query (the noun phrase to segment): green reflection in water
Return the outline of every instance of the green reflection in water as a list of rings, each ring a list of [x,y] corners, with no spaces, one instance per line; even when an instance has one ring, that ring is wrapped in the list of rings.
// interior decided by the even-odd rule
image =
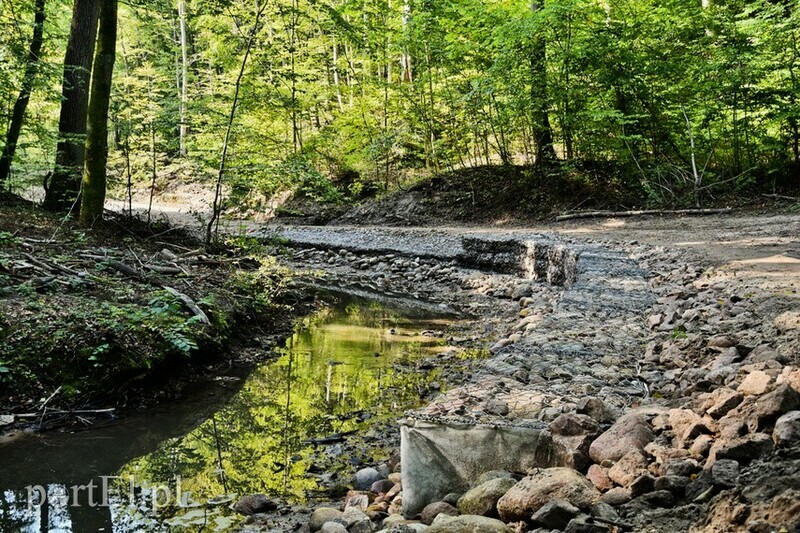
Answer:
[[[155,452],[130,462],[118,474],[124,478],[134,476],[138,484],[163,483],[174,486],[176,476],[180,476],[182,491],[191,491],[192,500],[202,502],[227,493],[243,494],[260,492],[298,502],[319,488],[317,473],[329,471],[337,461],[340,468],[346,466],[349,456],[331,457],[328,445],[316,446],[309,440],[352,431],[366,432],[377,421],[392,419],[406,409],[419,405],[419,389],[438,375],[436,371],[418,372],[413,361],[442,349],[441,340],[420,334],[423,330],[442,328],[443,322],[403,319],[380,305],[372,303],[326,308],[301,321],[278,359],[255,370],[229,404],[185,436],[162,443]]]

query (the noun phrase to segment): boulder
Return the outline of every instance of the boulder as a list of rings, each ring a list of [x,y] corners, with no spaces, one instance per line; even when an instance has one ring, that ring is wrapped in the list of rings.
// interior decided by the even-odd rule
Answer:
[[[647,461],[644,455],[637,450],[632,450],[626,454],[609,469],[608,474],[609,478],[618,484],[627,487],[638,477],[647,472]]]
[[[411,527],[415,525],[419,525],[427,528],[428,527],[418,521],[414,520],[409,520],[405,519],[402,515],[391,515],[384,519],[382,524],[384,528],[389,529]]]
[[[346,523],[346,527],[350,529],[356,524],[364,522],[371,522],[370,518],[365,512],[354,507],[350,507],[345,510],[342,517]]]
[[[427,533],[512,533],[512,530],[499,520],[477,515],[464,515],[452,517],[441,514],[434,520],[432,525],[427,529]]]
[[[643,451],[645,446],[654,439],[653,431],[643,416],[636,413],[631,413],[620,418],[605,432],[592,442],[589,450],[589,454],[592,460],[601,465],[606,461],[615,462],[622,458],[627,453],[632,450]]]
[[[773,379],[766,373],[760,370],[756,370],[748,374],[746,377],[738,387],[737,391],[746,395],[760,395],[765,393],[768,389]]]
[[[789,445],[794,442],[800,441],[800,411],[790,411],[781,416],[776,422],[773,433],[773,441],[776,447],[784,447]]]
[[[777,376],[776,383],[779,384],[787,384],[791,386],[794,390],[800,393],[800,369],[788,366],[783,368],[781,374]]]
[[[591,463],[591,459],[589,455],[589,451],[591,444],[597,435],[577,435],[573,436],[555,435],[552,437],[556,449],[555,452],[560,459],[558,463],[582,472],[586,471]]]
[[[536,526],[547,529],[564,529],[572,519],[580,513],[579,509],[568,502],[558,499],[554,499],[547,503],[532,515],[531,522]]]
[[[708,428],[699,415],[688,409],[671,409],[669,412],[669,422],[675,436],[677,446],[682,448],[699,435],[705,433],[709,433]]]
[[[724,335],[717,335],[709,339],[707,346],[710,348],[722,348],[720,349],[730,348],[736,346],[736,342],[728,336]]]
[[[654,490],[667,490],[675,494],[678,498],[682,498],[685,493],[685,490],[691,481],[689,477],[670,475],[666,475],[656,479],[654,485]]]
[[[664,466],[665,475],[671,475],[689,477],[696,473],[700,470],[700,465],[696,460],[691,458],[683,459],[676,458],[667,461]]]
[[[648,473],[645,473],[633,480],[628,487],[633,498],[655,491],[655,478]]]
[[[726,387],[720,387],[720,388],[700,396],[699,412],[707,414],[712,418],[716,420],[721,418],[727,414],[732,409],[739,405],[745,397],[741,393]]]
[[[631,510],[637,507],[644,508],[648,508],[659,507],[664,508],[673,506],[675,500],[673,494],[665,490],[661,491],[656,491],[645,494],[628,503]]]
[[[434,502],[426,506],[421,512],[420,519],[422,523],[428,525],[432,524],[436,517],[442,514],[449,516],[457,516],[459,513],[455,507],[445,502],[441,501],[442,502]]]
[[[270,512],[276,510],[278,506],[277,502],[273,501],[263,494],[254,494],[241,497],[235,504],[233,508],[237,513],[248,516],[250,515]]]
[[[705,435],[699,435],[691,445],[689,448],[690,453],[694,456],[698,457],[702,457],[707,455],[713,443],[714,439],[712,436],[703,434]]]
[[[717,459],[712,466],[711,470],[712,480],[713,484],[722,487],[731,487],[735,486],[739,475],[739,464],[737,461],[730,459]]]
[[[375,494],[387,493],[394,487],[395,483],[389,479],[385,479],[374,482],[370,487],[369,491]]]
[[[712,447],[709,453],[709,458],[707,462],[707,467],[713,464],[716,460],[723,459],[732,459],[741,463],[747,463],[772,450],[773,446],[772,440],[770,436],[762,433],[756,433],[730,439],[722,439],[717,441]]]
[[[343,519],[343,513],[336,509],[325,507],[321,507],[314,510],[311,516],[309,525],[312,532],[319,531],[325,523],[330,522],[336,519]]]
[[[345,498],[344,507],[346,511],[350,507],[365,511],[372,502],[371,499],[375,497],[371,493],[362,491],[349,491]]]
[[[567,436],[600,435],[600,427],[596,420],[589,415],[572,413],[563,413],[550,423],[549,428],[550,432],[555,435]]]
[[[355,473],[354,484],[355,489],[362,491],[368,491],[374,483],[383,479],[383,476],[374,468],[364,468]]]
[[[599,501],[615,507],[627,503],[632,499],[630,493],[627,489],[620,487],[615,487],[602,495]]]
[[[614,485],[613,481],[608,477],[607,470],[599,465],[594,464],[589,467],[586,476],[594,485],[598,490],[603,491],[611,489]]]
[[[788,363],[788,358],[779,353],[766,344],[761,344],[763,345],[756,346],[747,356],[744,361],[745,364],[752,364],[772,361],[776,361],[782,364]]]
[[[757,400],[755,406],[755,413],[759,420],[759,424],[773,422],[780,416],[785,413],[791,411],[800,407],[800,395],[792,387],[787,384],[783,384],[777,386],[774,390],[769,393],[764,395]]]
[[[320,533],[348,533],[347,528],[343,525],[337,522],[327,522],[319,529]]]
[[[463,514],[497,517],[497,501],[518,483],[512,478],[502,477],[498,477],[485,482],[468,491],[459,499],[457,508]]]
[[[613,507],[606,503],[602,502],[598,502],[591,508],[591,516],[607,523],[617,523],[621,522],[621,519]]]
[[[601,424],[610,422],[614,420],[615,416],[613,409],[600,399],[592,397],[580,399],[577,405],[577,413],[587,415],[596,421]]]
[[[513,480],[514,476],[511,472],[499,470],[490,470],[492,471],[485,472],[479,476],[475,485],[476,486],[480,485],[484,483],[493,479],[500,478],[508,478]]]
[[[524,478],[511,488],[497,503],[497,508],[501,519],[507,522],[513,522],[526,520],[549,501],[555,498],[563,500],[580,509],[589,509],[599,497],[599,492],[586,478],[573,469],[560,467],[539,470]]]

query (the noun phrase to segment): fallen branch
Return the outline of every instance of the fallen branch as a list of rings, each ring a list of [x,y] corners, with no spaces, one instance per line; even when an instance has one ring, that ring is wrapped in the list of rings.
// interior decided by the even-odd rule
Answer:
[[[124,275],[134,279],[148,283],[150,283],[150,280],[148,280],[141,274],[135,269],[118,261],[110,261],[106,263],[108,267],[121,273]]]
[[[641,210],[619,211],[598,211],[574,213],[558,216],[554,219],[557,222],[576,219],[607,217],[628,217],[650,215],[707,215],[733,212],[732,208],[711,208],[709,209],[691,209],[669,210]]]
[[[196,304],[192,298],[185,294],[180,292],[173,288],[168,286],[162,286],[164,290],[165,290],[180,300],[195,316],[199,317],[200,321],[207,325],[211,323],[208,317],[200,307]]]
[[[103,409],[83,410],[47,410],[46,413],[52,415],[59,415],[72,414],[76,415],[99,414],[109,414],[115,411],[115,408],[107,408]],[[29,418],[33,418],[41,416],[44,413],[40,413],[22,413],[9,415],[16,419]]]
[[[62,273],[74,276],[79,277],[79,273],[65,266],[59,264],[54,261],[47,262],[43,260],[38,259],[27,253],[21,254],[31,263],[40,267],[45,268],[50,271],[55,270],[62,272]]]
[[[172,266],[168,266],[148,264],[144,264],[144,268],[156,272],[163,274],[180,274],[184,272],[180,268]]]
[[[788,196],[775,194],[762,194],[761,196],[768,198],[781,199],[783,200],[796,201],[800,200],[799,198],[795,197]]]
[[[310,444],[314,445],[329,444],[345,441],[347,436],[351,435],[356,433],[356,431],[345,431],[347,432],[336,433],[326,437],[310,439],[303,441],[302,444]]]

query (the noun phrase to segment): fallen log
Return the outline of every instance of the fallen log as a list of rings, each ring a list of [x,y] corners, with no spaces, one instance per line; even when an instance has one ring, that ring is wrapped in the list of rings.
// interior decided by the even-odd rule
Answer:
[[[691,209],[669,210],[640,210],[618,211],[596,211],[572,213],[558,216],[554,219],[557,222],[576,219],[591,218],[614,217],[628,217],[650,215],[696,215],[694,216],[729,213],[732,212],[733,208],[711,208],[707,209]]]

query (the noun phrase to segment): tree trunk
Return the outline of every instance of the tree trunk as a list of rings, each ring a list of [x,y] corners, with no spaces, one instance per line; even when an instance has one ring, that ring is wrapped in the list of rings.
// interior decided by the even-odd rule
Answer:
[[[94,64],[90,99],[87,117],[86,159],[82,185],[80,220],[83,225],[90,225],[102,218],[106,191],[106,166],[108,153],[107,132],[108,111],[112,84],[112,77],[115,57],[117,26],[117,0],[103,0],[100,9],[97,48]]]
[[[36,0],[35,7],[33,33],[28,54],[27,63],[19,95],[15,103],[6,137],[6,142],[0,158],[0,182],[4,182],[9,178],[11,165],[17,145],[27,107],[40,62],[40,53],[43,41],[43,27],[45,19],[45,0]]]
[[[540,29],[532,37],[530,62],[531,84],[531,108],[532,127],[536,143],[536,151],[535,164],[539,164],[556,160],[556,155],[553,146],[553,135],[548,113],[548,106],[549,102],[547,84],[546,61],[546,42]],[[534,14],[543,8],[540,4],[534,1],[531,5],[531,9]]]
[[[179,0],[178,5],[180,32],[181,60],[180,111],[179,148],[179,153],[182,157],[187,155],[186,141],[187,133],[187,122],[186,111],[188,99],[188,55],[186,11],[186,0]]]
[[[86,122],[89,94],[89,88],[97,30],[99,0],[75,0],[68,43],[64,63],[58,142],[54,169],[45,195],[44,208],[53,211],[64,211],[69,209],[78,198],[84,162]]]

